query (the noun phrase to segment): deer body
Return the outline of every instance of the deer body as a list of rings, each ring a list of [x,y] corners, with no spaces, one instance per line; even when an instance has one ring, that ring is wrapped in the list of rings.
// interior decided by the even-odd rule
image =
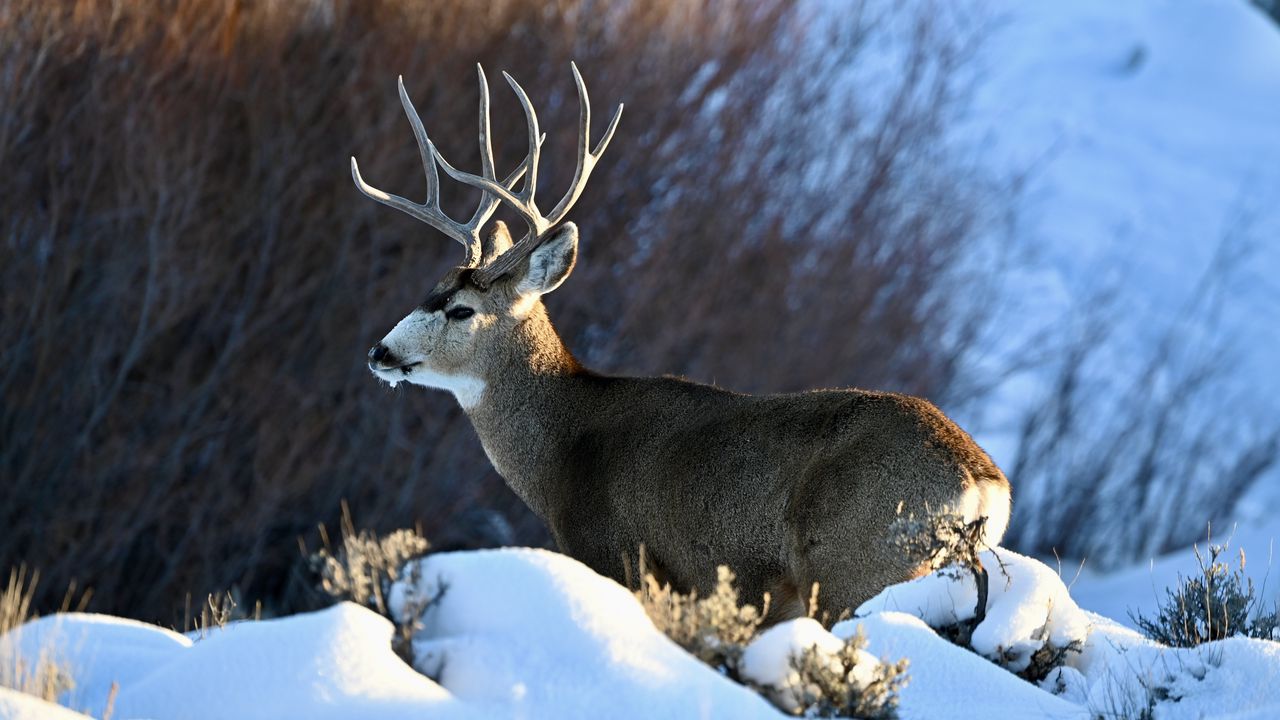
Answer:
[[[596,152],[586,153],[590,119],[586,91],[574,68],[584,113],[575,185],[548,219],[541,216],[532,201],[540,136],[530,103],[512,80],[530,122],[530,154],[523,167],[499,185],[487,149],[487,89],[482,93],[481,143],[484,177],[457,172],[431,146],[401,86],[401,97],[417,132],[432,195],[437,160],[451,176],[485,190],[486,198],[467,227],[442,218],[433,199],[421,207],[356,182],[369,196],[424,218],[467,246],[468,262],[447,274],[428,297],[370,352],[370,369],[380,377],[453,391],[470,418],[493,465],[515,491],[548,524],[560,548],[602,574],[633,583],[643,547],[645,567],[679,589],[711,590],[719,564],[732,567],[745,598],[755,603],[766,591],[773,597],[771,620],[803,614],[811,585],[820,585],[818,612],[854,608],[888,585],[922,572],[894,551],[892,523],[902,514],[957,513],[968,519],[988,516],[987,544],[999,542],[1009,516],[1009,482],[973,440],[926,400],[894,394],[845,389],[753,397],[670,377],[609,377],[586,370],[560,341],[540,298],[563,283],[576,263],[579,236],[573,223],[560,223],[616,125],[617,116]],[[496,205],[495,196],[526,216],[531,231],[514,247],[503,223],[495,223],[484,246],[478,232]],[[528,179],[522,192],[511,190],[523,175]]]

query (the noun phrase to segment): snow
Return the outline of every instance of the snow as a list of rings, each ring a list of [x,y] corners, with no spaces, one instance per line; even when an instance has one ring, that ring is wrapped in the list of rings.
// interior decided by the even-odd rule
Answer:
[[[68,613],[40,619],[25,625],[0,639],[0,657],[40,657],[42,653],[50,660],[66,666],[77,686],[61,700],[64,705],[101,717],[107,704],[113,682],[130,688],[142,679],[151,669],[167,663],[193,644],[189,638],[171,631],[131,620],[99,615]]]
[[[983,551],[979,557],[990,575],[985,619],[973,630],[972,645],[975,651],[1015,672],[1026,670],[1032,653],[1044,646],[1063,647],[1087,639],[1089,621],[1073,600],[1056,572],[1040,562],[1005,549]],[[977,603],[976,581],[971,573],[947,568],[886,589],[859,607],[855,615],[901,610],[915,615],[932,627],[941,627],[973,619]]]
[[[945,717],[961,719],[1014,718],[1087,718],[1080,707],[1041,690],[977,655],[939,638],[927,623],[912,615],[900,612],[880,612],[868,616],[838,623],[832,630],[839,637],[851,636],[859,624],[869,642],[867,653],[890,659],[908,657],[910,681],[901,696],[899,714],[905,720]]]
[[[597,715],[622,718],[680,717],[699,707],[711,716],[776,719],[778,712],[756,693],[728,680],[690,656],[654,628],[631,593],[568,557],[540,550],[511,550],[433,555],[420,564],[420,586],[399,588],[393,597],[399,608],[410,607],[413,591],[437,598],[421,616],[415,647],[419,673],[392,651],[393,623],[369,610],[346,602],[318,612],[274,620],[235,623],[198,641],[141,623],[87,614],[57,615],[30,623],[3,639],[3,646],[29,658],[52,646],[72,670],[77,687],[60,699],[63,705],[101,716],[113,683],[118,683],[113,718],[402,718],[581,717]]]
[[[101,717],[114,683],[120,687],[114,702],[114,718],[275,718],[301,716],[316,718],[345,718],[375,714],[379,717],[448,717],[452,699],[439,687],[404,664],[390,649],[391,622],[363,608],[345,603],[323,611],[279,620],[238,623],[197,642],[162,628],[98,615],[71,613],[42,618],[5,637],[32,658],[37,648],[56,647],[54,657],[65,658],[77,686],[59,700],[64,705]]]
[[[317,612],[274,620],[237,623],[198,640],[140,623],[87,614],[66,614],[34,621],[0,638],[0,651],[28,658],[51,652],[71,669],[77,687],[59,700],[65,706],[101,717],[114,683],[118,685],[113,718],[487,718],[491,717],[776,718],[782,715],[760,696],[693,658],[656,630],[631,592],[567,557],[543,550],[505,549],[431,555],[419,562],[391,594],[396,611],[413,619],[416,672],[392,651],[393,623],[365,608],[346,603]],[[795,681],[790,661],[811,646],[832,656],[860,629],[868,641],[853,674],[865,682],[880,661],[909,660],[909,683],[901,694],[901,717],[1008,717],[1085,718],[1114,709],[1154,707],[1158,718],[1230,713],[1260,717],[1280,706],[1280,643],[1234,638],[1189,649],[1167,649],[1104,617],[1078,609],[1055,572],[1038,561],[999,548],[987,551],[992,580],[986,619],[974,630],[975,653],[941,638],[933,629],[973,615],[972,577],[937,573],[889,588],[829,631],[810,618],[781,623],[763,632],[745,648],[740,672],[749,680],[780,691]],[[1012,674],[1031,649],[1044,642],[1081,642],[1081,652],[1038,686]],[[0,718],[83,717],[48,708],[40,701],[3,690],[0,694]]]
[[[657,631],[629,591],[578,562],[552,552],[527,548],[431,555],[406,573],[417,581],[396,586],[391,596],[392,612],[398,616],[428,599],[414,644],[416,665],[457,698],[489,709],[488,716],[580,717],[603,713],[613,717],[679,717],[698,707],[725,717],[777,717],[776,711],[756,694],[715,673]]]
[[[0,718],[7,720],[83,720],[89,716],[72,711],[68,709],[4,687],[0,687]]]
[[[1072,663],[1082,674],[1088,689],[1088,706],[1105,711],[1117,711],[1144,707],[1154,699],[1157,718],[1198,718],[1210,716],[1275,717],[1280,709],[1280,688],[1276,688],[1275,679],[1280,671],[1280,643],[1236,637],[1186,649],[1165,648],[1105,618],[1093,615],[1093,636],[1081,656]]]

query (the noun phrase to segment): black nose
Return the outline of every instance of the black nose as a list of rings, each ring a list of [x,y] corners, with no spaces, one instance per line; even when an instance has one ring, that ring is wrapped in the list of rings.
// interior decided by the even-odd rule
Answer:
[[[380,362],[388,356],[389,352],[388,348],[380,343],[371,348],[368,354],[369,359],[374,362]]]

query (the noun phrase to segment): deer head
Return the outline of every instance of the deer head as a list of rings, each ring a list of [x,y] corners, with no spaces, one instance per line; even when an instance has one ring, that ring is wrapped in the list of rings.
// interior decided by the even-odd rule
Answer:
[[[488,85],[483,70],[477,65],[480,86],[479,141],[482,174],[478,176],[458,170],[448,163],[430,140],[400,78],[398,95],[415,133],[427,182],[427,200],[420,204],[370,186],[362,178],[353,156],[352,177],[363,194],[422,220],[463,245],[465,252],[462,264],[450,270],[427,295],[426,300],[398,323],[368,354],[368,367],[377,377],[393,385],[401,381],[452,391],[465,408],[475,404],[483,393],[488,372],[502,356],[511,352],[512,336],[531,316],[545,317],[540,297],[558,287],[572,271],[577,255],[578,232],[573,223],[562,221],[579,197],[593,169],[613,135],[623,110],[620,104],[600,142],[590,150],[590,106],[587,90],[576,65],[571,66],[580,102],[579,138],[576,169],[570,188],[549,214],[543,216],[535,201],[542,136],[534,108],[521,86],[510,75],[503,73],[523,107],[528,127],[528,155],[518,168],[500,183],[497,179],[490,138]],[[466,224],[452,220],[440,209],[438,166],[452,178],[481,191],[481,202]],[[528,226],[528,232],[514,244],[503,222],[495,222],[481,243],[482,230],[501,203],[518,213]]]

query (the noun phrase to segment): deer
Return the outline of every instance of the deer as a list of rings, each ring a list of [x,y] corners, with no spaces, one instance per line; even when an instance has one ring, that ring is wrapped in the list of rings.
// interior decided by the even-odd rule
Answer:
[[[924,398],[858,389],[827,389],[788,394],[748,395],[676,377],[622,377],[595,372],[579,362],[554,329],[542,298],[566,282],[579,258],[579,228],[566,218],[614,135],[624,106],[619,105],[599,142],[591,148],[591,100],[576,64],[570,64],[580,103],[576,166],[569,188],[548,214],[535,202],[542,135],[533,103],[510,74],[503,74],[523,109],[529,138],[526,159],[504,179],[498,180],[490,138],[489,87],[479,65],[479,176],[453,167],[432,143],[400,77],[399,98],[414,132],[427,184],[427,199],[420,204],[366,184],[352,156],[351,177],[362,194],[424,222],[464,246],[463,262],[445,273],[420,303],[367,352],[369,371],[393,387],[402,382],[451,392],[468,417],[492,466],[516,494],[546,523],[559,549],[602,575],[632,586],[639,567],[679,591],[705,594],[715,587],[718,566],[731,567],[743,598],[770,598],[767,623],[822,612],[827,618],[858,606],[884,588],[931,571],[894,550],[895,522],[905,514],[918,518],[947,513],[985,522],[982,539],[986,546],[997,546],[1010,520],[1011,486],[1001,471],[973,438]],[[439,171],[482,194],[468,221],[458,222],[441,211]],[[501,220],[483,231],[500,205],[518,215],[528,229],[517,243]]]

